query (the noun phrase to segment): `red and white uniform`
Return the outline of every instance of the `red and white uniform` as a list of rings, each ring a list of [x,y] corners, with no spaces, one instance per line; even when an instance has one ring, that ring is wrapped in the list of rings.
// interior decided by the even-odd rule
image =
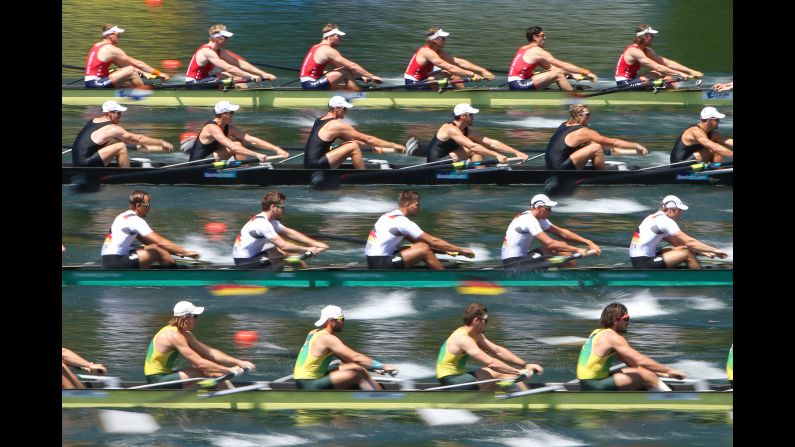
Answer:
[[[312,46],[306,56],[302,64],[299,76],[301,82],[316,80],[323,76],[328,62],[321,64],[315,63],[314,55],[316,51],[322,44],[317,44]]]
[[[532,48],[520,48],[517,52],[511,64],[508,74],[508,81],[525,80],[531,78],[533,75],[533,71],[537,64],[537,63],[530,64],[524,61],[523,57],[527,50]]]
[[[616,66],[615,75],[615,81],[631,80],[636,78],[641,65],[637,61],[633,64],[628,64],[625,59],[626,50],[632,47],[638,48],[638,45],[633,43],[625,48],[620,55]]]
[[[418,225],[410,220],[399,210],[395,210],[381,216],[375,224],[369,235],[365,249],[365,256],[391,256],[398,248],[404,236],[407,235],[416,240],[424,233]]]
[[[232,253],[233,258],[251,258],[259,255],[264,251],[274,247],[270,241],[281,233],[284,228],[279,221],[269,221],[264,212],[261,212],[250,219],[243,227],[235,240]]]
[[[116,217],[113,222],[110,230],[107,234],[102,246],[101,255],[127,255],[133,242],[139,234],[141,236],[146,236],[153,232],[144,219],[140,217],[132,210],[127,210]]]
[[[210,44],[204,44],[198,47],[191,59],[185,75],[186,77],[186,81],[197,81],[209,77],[211,72],[215,67],[209,60],[205,66],[199,66],[197,60],[197,53],[204,48],[212,48]],[[212,50],[218,55],[218,51]]]
[[[662,239],[680,232],[680,229],[674,220],[665,215],[664,211],[659,211],[646,217],[639,226],[637,231],[633,235],[629,251],[630,257],[637,257],[641,256],[652,257],[656,256],[656,247]]]
[[[421,66],[417,61],[417,55],[422,48],[430,48],[426,45],[421,47],[415,52],[410,61],[404,74],[404,79],[407,79],[415,81],[421,81],[426,79],[433,71],[440,71],[430,61]]]
[[[98,54],[99,51],[103,46],[112,44],[106,42],[98,42],[92,46],[86,60],[86,67],[84,81],[91,81],[109,76],[109,72],[111,61],[103,62],[99,59]]]
[[[536,219],[529,210],[516,216],[510,224],[505,234],[501,251],[501,259],[505,259],[524,256],[527,256],[534,237],[543,231],[549,229],[552,225],[548,219]]]

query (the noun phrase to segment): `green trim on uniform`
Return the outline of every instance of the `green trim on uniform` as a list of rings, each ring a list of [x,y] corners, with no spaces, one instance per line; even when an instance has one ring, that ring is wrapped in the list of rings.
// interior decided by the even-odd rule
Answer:
[[[449,375],[438,379],[440,384],[443,386],[463,384],[478,381],[474,374],[474,370],[464,374],[453,375]],[[473,385],[456,387],[455,390],[479,390],[479,386],[475,384]]]
[[[170,381],[181,380],[180,374],[178,370],[174,372],[165,374],[154,374],[146,376],[146,380],[148,384],[166,382]],[[175,384],[174,387],[181,388],[181,384]],[[167,387],[162,387],[162,389],[169,388]]]
[[[326,375],[322,377],[317,379],[295,379],[296,389],[319,390],[334,389],[333,384],[330,379],[330,375]]]
[[[619,391],[615,381],[615,377],[611,375],[609,377],[602,379],[586,379],[580,380],[581,389],[584,391]]]

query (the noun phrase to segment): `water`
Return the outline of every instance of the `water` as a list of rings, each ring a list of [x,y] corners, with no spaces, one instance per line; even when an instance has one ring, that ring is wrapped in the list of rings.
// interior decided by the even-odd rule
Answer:
[[[164,325],[175,302],[185,299],[207,308],[195,332],[198,338],[235,356],[252,360],[258,367],[251,379],[271,380],[291,373],[296,353],[321,308],[330,302],[342,306],[349,320],[341,337],[353,348],[401,366],[402,371],[432,371],[439,344],[459,324],[462,308],[473,299],[487,302],[491,315],[487,337],[545,368],[544,380],[559,381],[573,379],[578,347],[543,344],[546,337],[585,336],[596,326],[601,307],[616,300],[627,305],[632,316],[628,337],[633,346],[661,362],[687,371],[692,376],[721,382],[728,348],[733,342],[733,288],[589,289],[510,288],[504,296],[459,296],[451,289],[272,289],[262,296],[214,297],[204,288],[135,288],[69,287],[62,288],[62,343],[93,361],[103,362],[113,375],[140,380],[147,342]],[[645,22],[660,30],[654,46],[657,52],[705,73],[705,84],[732,78],[732,2],[640,1],[594,2],[490,2],[486,3],[334,1],[208,2],[166,0],[154,9],[143,2],[92,1],[91,7],[71,0],[62,2],[62,63],[80,65],[104,22],[115,22],[125,29],[120,45],[131,55],[157,67],[163,59],[179,59],[185,65],[212,23],[224,22],[235,35],[228,48],[254,61],[298,67],[308,47],[319,41],[320,28],[330,19],[347,32],[340,51],[390,83],[401,83],[402,72],[428,26],[437,25],[452,33],[446,49],[487,68],[506,69],[528,26],[539,24],[548,36],[547,49],[560,58],[590,69],[601,77],[597,87],[608,86],[619,50],[629,43],[635,24]],[[729,413],[555,411],[551,412],[476,412],[481,420],[475,425],[428,427],[415,412],[256,412],[147,410],[163,428],[154,435],[105,434],[97,422],[97,410],[63,410],[63,445],[196,445],[219,446],[340,444],[345,445],[655,445],[732,445],[733,423]],[[632,231],[664,195],[675,194],[691,205],[679,225],[690,235],[733,254],[733,188],[685,186],[590,186],[560,200],[550,220],[602,245],[603,256],[581,260],[581,265],[624,264]],[[141,186],[152,194],[152,209],[147,220],[158,233],[199,252],[210,262],[230,263],[233,238],[246,219],[258,211],[261,195],[272,188],[226,187],[220,188]],[[476,251],[475,263],[498,263],[500,242],[508,223],[541,187],[454,186],[417,188],[424,201],[417,223],[428,232]],[[310,262],[314,264],[361,262],[365,237],[379,215],[394,208],[400,186],[372,186],[320,192],[301,187],[278,188],[289,197],[285,224],[305,232],[362,237],[362,245],[331,241],[331,249]],[[665,163],[676,136],[697,119],[699,108],[679,107],[610,108],[595,109],[591,127],[605,135],[640,142],[652,151],[647,157],[615,158],[641,167]],[[98,262],[101,241],[114,217],[126,207],[126,196],[137,186],[111,185],[94,194],[77,194],[68,186],[62,187],[63,263]],[[521,148],[543,149],[556,126],[566,118],[565,107],[482,110],[474,125],[483,134]],[[400,143],[412,135],[425,140],[451,115],[449,110],[358,110],[347,117],[359,130]],[[238,112],[234,120],[242,129],[284,147],[302,146],[311,123],[323,110],[264,110]],[[180,133],[195,129],[212,116],[209,108],[166,109],[132,106],[121,122],[127,129],[177,142]],[[62,142],[69,145],[84,122],[99,112],[97,107],[62,107]],[[255,330],[260,337],[253,347],[238,346],[231,337],[238,330]],[[230,230],[213,237],[202,233],[206,222],[224,222]],[[184,161],[184,154],[135,154],[166,162]],[[719,131],[731,136],[734,126],[730,107]],[[283,84],[295,78],[293,72],[273,70]],[[76,79],[79,72],[63,70],[64,80]],[[406,162],[400,155],[382,157]]]

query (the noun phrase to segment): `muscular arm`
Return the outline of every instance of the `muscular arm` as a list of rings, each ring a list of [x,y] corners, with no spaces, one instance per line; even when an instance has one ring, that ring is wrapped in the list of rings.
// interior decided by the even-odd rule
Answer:
[[[435,66],[454,75],[465,76],[472,76],[476,74],[474,70],[470,70],[462,68],[455,64],[455,59],[451,56],[442,50],[440,54],[428,48],[422,48],[419,52],[419,56],[431,62]]]
[[[186,336],[179,333],[172,333],[167,335],[163,334],[158,338],[166,336],[166,341],[175,349],[194,367],[203,370],[206,374],[213,373],[219,373],[224,374],[230,372],[229,367],[213,360],[210,354],[210,349],[205,345],[200,343],[190,334]],[[189,342],[188,336],[192,340]]]
[[[717,257],[722,259],[728,257],[728,254],[716,248],[701,242],[681,231],[663,239],[675,246],[685,246],[692,251],[697,253],[701,253],[709,257],[717,256]]]
[[[569,254],[582,251],[576,247],[568,244],[562,241],[556,240],[551,237],[543,231],[534,236],[544,247],[555,252],[560,252],[564,254]]]
[[[733,158],[733,151],[723,146],[720,142],[725,143],[727,139],[722,137],[718,133],[713,134],[713,139],[710,139],[706,133],[702,131],[696,131],[694,136],[698,143],[705,147],[714,153],[727,157]]]
[[[513,367],[501,360],[490,356],[482,350],[480,344],[483,342],[476,343],[469,337],[460,336],[455,339],[455,343],[459,349],[463,351],[472,358],[483,364],[486,367],[498,372],[508,374],[519,374],[521,370]],[[485,338],[481,334],[479,338]]]
[[[471,71],[480,73],[484,78],[490,79],[494,79],[494,75],[490,71],[471,62],[463,58],[453,57],[453,62],[460,67]]]
[[[489,157],[497,158],[500,162],[504,163],[507,160],[500,153],[487,148],[481,144],[482,138],[478,133],[473,130],[470,131],[470,136],[466,136],[457,126],[449,125],[445,127],[447,135],[460,146],[469,150],[474,153]]]
[[[373,363],[373,359],[348,347],[340,341],[338,337],[325,333],[319,341],[321,343],[321,347],[324,347],[328,349],[344,363],[355,363],[365,368],[369,369]]]
[[[630,346],[628,342],[620,335],[613,333],[609,335],[610,347],[615,350],[619,358],[630,367],[642,367],[651,371],[659,376],[666,377],[677,371],[659,363],[649,357],[642,354]]]
[[[221,70],[232,74],[233,75],[241,77],[247,77],[252,74],[240,68],[239,60],[228,54],[225,50],[221,50],[221,58],[213,51],[208,48],[202,48],[199,52],[203,57]]]
[[[601,248],[591,240],[582,237],[570,230],[559,227],[553,224],[547,231],[557,235],[562,238],[571,241],[580,243],[588,246],[592,250],[596,251],[597,255],[601,255]]]
[[[110,52],[110,59],[117,65],[121,67],[129,66],[130,65],[144,72],[154,74],[154,72],[160,73],[157,75],[167,80],[170,77],[166,74],[162,73],[140,60],[133,58],[128,55],[120,48],[110,45],[105,46]]]
[[[244,132],[235,126],[230,124],[229,127],[229,133],[239,141],[245,142],[261,149],[270,150],[275,152],[279,155],[289,156],[289,153],[284,150],[280,147],[264,140]]]
[[[479,339],[479,347],[494,354],[497,358],[510,365],[519,365],[519,369],[526,369],[530,371],[534,371],[539,373],[543,373],[543,368],[537,364],[529,364],[508,349],[493,343],[484,336],[483,334]]]
[[[358,131],[348,124],[340,120],[335,120],[335,122],[329,124],[325,127],[333,126],[332,130],[336,137],[348,140],[354,140],[363,143],[368,146],[379,147],[388,147],[405,152],[405,146],[387,141],[373,136],[362,133]]]
[[[95,132],[99,134],[99,140],[106,144],[108,140],[115,139],[127,143],[150,145],[161,145],[169,150],[173,150],[173,145],[164,140],[130,132],[118,125],[111,124]]]
[[[323,49],[325,54],[323,55],[336,67],[344,67],[364,77],[371,78],[376,78],[378,77],[368,71],[358,64],[344,57],[335,49],[328,46]]]
[[[481,142],[485,145],[496,151],[506,154],[510,154],[523,159],[527,159],[528,155],[508,145],[503,143],[498,140],[486,137],[482,137]]]
[[[138,235],[138,239],[142,241],[146,244],[155,244],[174,255],[182,257],[191,257],[197,259],[199,258],[199,253],[195,251],[186,249],[178,245],[166,238],[161,236],[154,231],[145,236]]]
[[[107,374],[107,369],[103,364],[90,362],[80,356],[74,352],[67,348],[62,347],[62,362],[70,366],[77,367],[82,369],[88,372],[102,374]]]
[[[564,140],[566,144],[572,147],[577,147],[583,144],[594,142],[601,144],[602,146],[612,148],[615,153],[619,155],[634,155],[632,154],[644,155],[648,153],[647,149],[638,143],[632,142],[617,138],[606,137],[591,129],[587,128],[581,128],[568,135]],[[570,137],[575,140],[574,144],[570,144]]]
[[[651,50],[649,57],[641,50],[637,48],[630,48],[625,55],[625,60],[627,53],[634,60],[656,72],[666,75],[679,75],[687,77],[690,74],[684,70],[679,70],[673,67],[666,66],[665,59],[657,55]]]
[[[206,126],[205,129],[207,129],[211,136],[234,155],[238,155],[258,158],[262,161],[266,161],[266,156],[255,152],[248,149],[240,143],[232,140],[225,135],[219,126]],[[242,139],[245,138],[245,134],[230,124],[229,128],[230,134],[236,138]]]
[[[542,62],[544,62],[549,65],[559,68],[570,74],[579,74],[587,76],[593,74],[588,70],[580,67],[568,62],[557,59],[550,53],[542,48],[538,47],[537,53]]]
[[[287,238],[304,244],[312,248],[317,248],[322,249],[318,251],[320,251],[330,248],[327,244],[309,237],[298,231],[287,227],[282,225],[282,230],[280,234]]]
[[[285,252],[294,253],[303,253],[310,250],[314,251],[324,247],[318,246],[313,244],[309,246],[303,246],[287,241],[281,237],[277,236],[270,240],[276,247]]]

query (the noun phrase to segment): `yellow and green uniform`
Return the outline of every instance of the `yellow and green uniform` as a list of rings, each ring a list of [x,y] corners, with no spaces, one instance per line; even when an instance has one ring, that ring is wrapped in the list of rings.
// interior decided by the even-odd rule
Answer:
[[[727,361],[726,368],[727,377],[730,382],[733,382],[733,344],[730,349]]]
[[[593,352],[593,348],[598,338],[602,335],[606,329],[602,328],[593,331],[586,342],[583,346],[579,355],[576,374],[577,379],[603,379],[610,376],[609,368],[612,363],[614,352],[605,356],[598,356]]]
[[[171,332],[178,331],[177,327],[169,325],[162,328],[155,334],[150,343],[147,351],[144,368],[145,375],[156,375],[169,374],[173,372],[173,367],[179,351],[175,350],[168,353],[161,353],[156,349],[155,344],[157,337],[166,332]]]
[[[469,355],[465,353],[454,355],[450,354],[447,349],[447,345],[453,337],[459,334],[463,334],[471,338],[476,343],[478,342],[475,338],[468,334],[469,329],[465,327],[460,327],[452,333],[442,345],[437,358],[436,371],[436,377],[440,379],[448,376],[466,374],[466,363],[469,359]]]
[[[294,366],[294,379],[299,380],[316,379],[321,378],[327,374],[329,365],[333,358],[333,353],[329,352],[321,357],[315,357],[310,352],[312,346],[321,332],[317,330],[313,330],[308,334]]]

